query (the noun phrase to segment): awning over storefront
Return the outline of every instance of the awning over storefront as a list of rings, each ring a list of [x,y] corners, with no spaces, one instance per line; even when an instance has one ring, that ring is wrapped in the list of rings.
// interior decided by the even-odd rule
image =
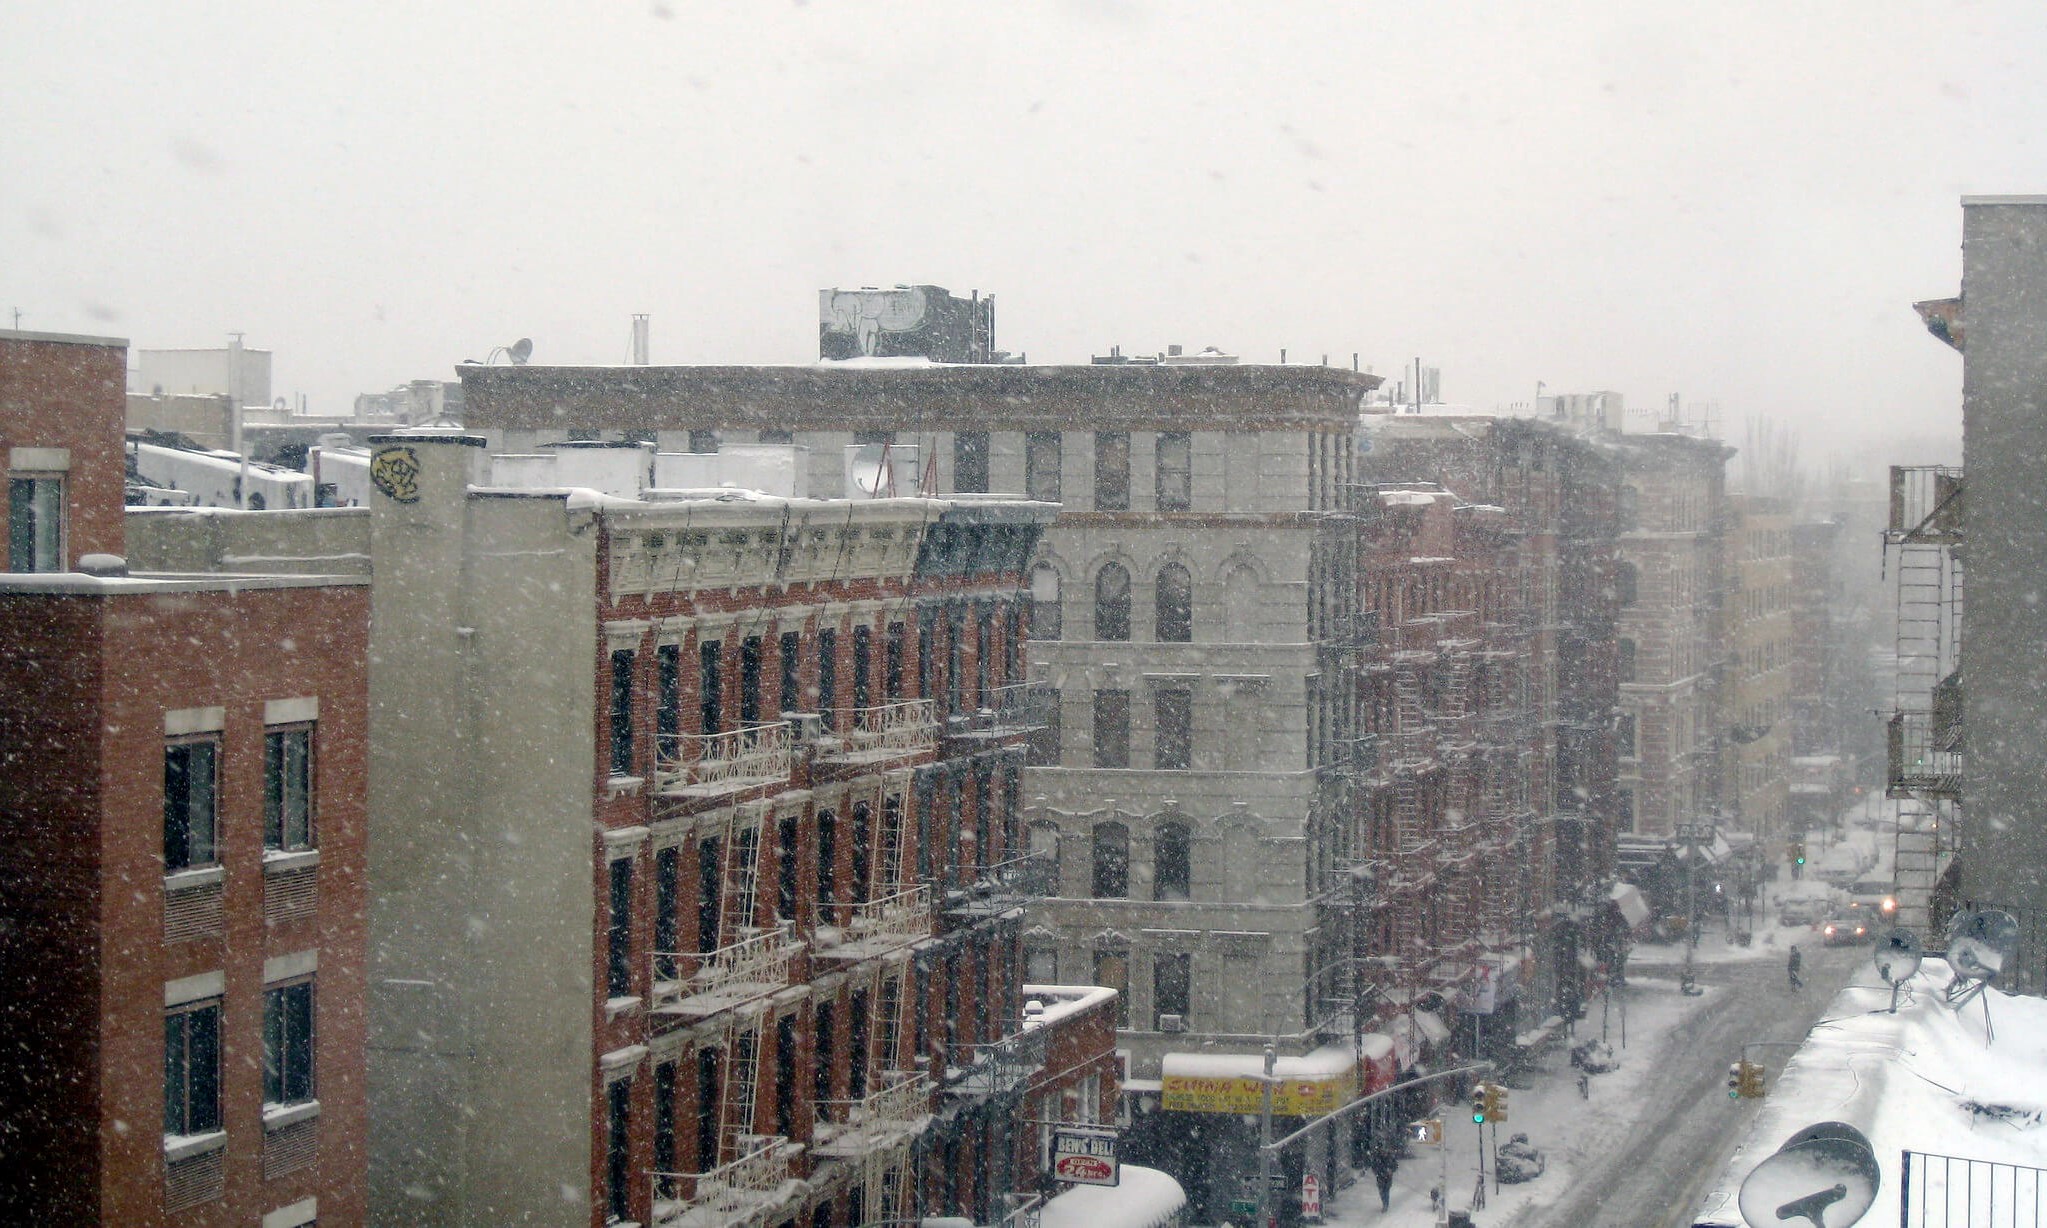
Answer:
[[[1650,920],[1651,912],[1639,889],[1633,884],[1623,882],[1614,884],[1609,899],[1618,909],[1630,928],[1638,928]]]
[[[1261,1113],[1264,1089],[1262,1054],[1215,1054],[1167,1053],[1161,1065],[1162,1108],[1166,1111],[1243,1114]],[[1356,1098],[1359,1070],[1349,1044],[1324,1046],[1300,1057],[1279,1056],[1274,1066],[1273,1111],[1281,1116],[1318,1116],[1327,1114]]]

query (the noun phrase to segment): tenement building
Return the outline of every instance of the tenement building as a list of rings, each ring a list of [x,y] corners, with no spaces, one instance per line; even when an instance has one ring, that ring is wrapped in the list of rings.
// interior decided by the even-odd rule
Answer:
[[[0,581],[0,835],[10,854],[0,884],[0,1146],[10,1173],[0,1184],[0,1218],[10,1223],[259,1224],[365,1223],[364,926],[366,654],[370,596],[362,576],[145,573],[124,561],[122,428],[125,341],[0,331],[0,464],[6,468],[9,568]]]
[[[1031,981],[1092,983],[1116,989],[1134,1121],[1131,1159],[1149,1156],[1185,1181],[1199,1217],[1222,1213],[1254,1167],[1250,1132],[1229,1098],[1176,1094],[1174,1055],[1241,1055],[1254,1065],[1265,1042],[1321,1070],[1340,1041],[1330,1097],[1354,1094],[1357,973],[1350,922],[1358,903],[1348,762],[1354,722],[1355,544],[1342,490],[1352,477],[1356,413],[1377,377],[1332,368],[1234,365],[1203,355],[1200,362],[1076,366],[860,364],[796,367],[462,368],[468,426],[506,452],[559,455],[575,442],[650,438],[663,451],[796,447],[812,494],[1013,492],[1063,508],[1031,558],[1030,765],[1021,778],[1022,837],[1044,871],[1023,938]],[[963,654],[982,632],[971,617],[959,631]],[[984,699],[998,725],[1007,709]]]

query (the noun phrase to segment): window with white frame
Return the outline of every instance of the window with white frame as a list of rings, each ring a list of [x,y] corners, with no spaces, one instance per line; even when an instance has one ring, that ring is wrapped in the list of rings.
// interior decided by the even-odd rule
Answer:
[[[285,984],[266,987],[264,997],[263,1067],[265,1103],[275,1105],[299,1103],[315,1099],[315,991],[312,977]]]
[[[215,998],[179,1004],[166,1011],[164,1029],[164,1133],[169,1136],[189,1136],[209,1133],[221,1129],[220,1080],[221,1000]]]
[[[307,725],[265,730],[265,846],[267,850],[296,851],[315,847],[312,782],[313,728]]]
[[[8,484],[8,571],[18,573],[57,572],[64,568],[64,480],[62,474],[17,474],[10,477]]]

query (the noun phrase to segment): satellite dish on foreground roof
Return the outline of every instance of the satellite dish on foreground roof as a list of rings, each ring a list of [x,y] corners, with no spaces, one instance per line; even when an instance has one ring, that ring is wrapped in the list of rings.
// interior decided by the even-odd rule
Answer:
[[[1873,1205],[1880,1185],[1880,1170],[1866,1136],[1845,1122],[1814,1123],[1790,1136],[1775,1154],[1761,1163],[1744,1180],[1738,1195],[1739,1209],[1746,1222],[1757,1225],[1788,1223],[1813,1228],[1846,1228],[1860,1221]]]
[[[522,337],[513,343],[507,350],[507,355],[513,365],[525,365],[530,358],[533,348],[533,343],[530,338]]]

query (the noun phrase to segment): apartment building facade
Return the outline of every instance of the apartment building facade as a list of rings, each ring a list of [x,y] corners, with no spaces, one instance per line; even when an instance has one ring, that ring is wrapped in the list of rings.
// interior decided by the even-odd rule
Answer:
[[[1790,777],[1800,648],[1796,587],[1801,583],[1814,584],[1825,602],[1825,572],[1798,578],[1794,571],[1793,509],[1786,499],[1750,493],[1730,495],[1725,550],[1727,669],[1722,773],[1728,826],[1753,834],[1768,860],[1782,862],[1790,826]],[[1807,664],[1815,673],[1825,659],[1823,643],[1817,660]]]
[[[122,557],[122,341],[0,333],[0,456],[7,458],[13,571],[0,577],[0,743],[0,837],[14,854],[0,877],[0,1025],[12,1041],[0,1057],[0,1143],[12,1172],[0,1186],[0,1217],[19,1223],[78,1221],[161,1226],[365,1221],[364,963],[368,590],[361,576],[131,574]]]
[[[1647,836],[1672,837],[1679,825],[1724,823],[1721,758],[1726,740],[1725,555],[1725,462],[1731,450],[1711,439],[1667,433],[1613,437],[1625,470],[1620,506],[1619,629],[1616,666],[1620,684],[1619,830]]]
[[[380,437],[370,530],[377,570],[375,797],[383,831],[373,863],[372,1210],[381,1223],[498,1223],[524,1215],[669,1225],[846,1225],[943,1213],[998,1221],[1035,1186],[1034,1153],[1016,1125],[1053,1033],[1022,1026],[1021,897],[1029,867],[1021,810],[1022,572],[1052,511],[1009,500],[808,500],[726,491],[658,499],[544,489],[467,488],[485,456],[481,437]]]
[[[1338,760],[1353,721],[1353,689],[1342,680],[1354,606],[1354,548],[1340,491],[1351,478],[1355,413],[1377,378],[1328,368],[1229,366],[879,367],[462,368],[469,425],[508,450],[566,443],[569,432],[632,433],[666,448],[769,444],[807,448],[812,492],[841,493],[847,447],[888,447],[933,494],[1007,490],[1062,507],[1030,566],[1033,755],[1022,781],[1029,846],[1048,870],[1024,940],[1033,982],[1101,984],[1116,989],[1140,1138],[1218,1124],[1161,1111],[1156,1081],[1170,1052],[1256,1052],[1275,1033],[1287,1052],[1305,1054],[1349,1019],[1353,893],[1344,886],[1351,810]],[[1214,1188],[1248,1164],[1247,1138],[1231,1137]],[[1206,1206],[1208,1177],[1175,1164],[1196,1200]]]

